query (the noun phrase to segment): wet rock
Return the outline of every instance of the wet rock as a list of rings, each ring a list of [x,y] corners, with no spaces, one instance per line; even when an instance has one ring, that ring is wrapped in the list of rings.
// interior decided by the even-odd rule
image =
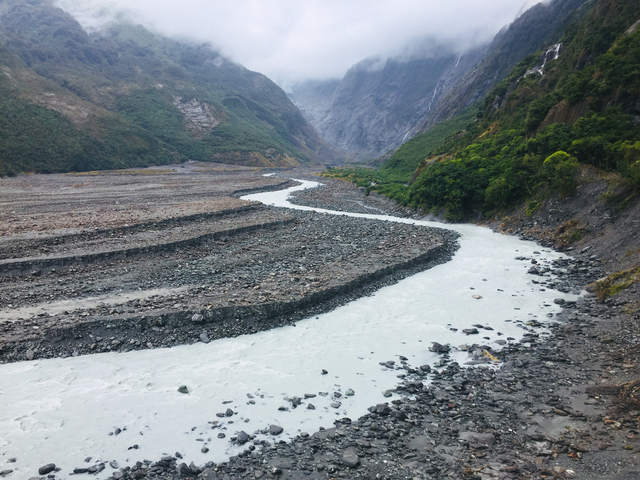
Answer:
[[[40,467],[37,472],[41,475],[46,475],[52,472],[56,469],[56,465],[54,463],[50,463]]]
[[[272,435],[279,435],[283,432],[283,428],[277,425],[270,425],[269,429],[269,433]]]
[[[242,431],[237,435],[236,442],[241,445],[242,445],[248,442],[250,439],[249,435],[246,432]]]
[[[178,388],[178,392],[182,393],[183,394],[188,394],[189,392],[188,387],[186,385],[182,385]]]
[[[445,354],[450,352],[451,348],[450,345],[443,345],[437,342],[432,342],[432,344],[430,348],[429,346],[429,350],[435,353],[441,354]]]

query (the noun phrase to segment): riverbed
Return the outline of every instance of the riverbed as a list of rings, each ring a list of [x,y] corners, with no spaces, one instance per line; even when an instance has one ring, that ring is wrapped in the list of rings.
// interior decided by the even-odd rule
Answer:
[[[370,405],[393,399],[382,394],[396,385],[402,372],[379,364],[393,361],[399,364],[402,355],[412,365],[436,364],[441,357],[428,350],[433,341],[458,347],[482,342],[498,352],[502,342],[520,342],[524,333],[535,329],[524,324],[551,321],[560,308],[553,300],[576,298],[547,288],[541,283],[549,278],[528,275],[532,258],[543,267],[564,255],[528,242],[473,225],[439,225],[460,232],[460,248],[451,261],[408,278],[323,315],[305,319],[291,326],[230,339],[169,348],[22,362],[0,366],[0,469],[13,468],[10,478],[28,478],[37,474],[38,467],[53,462],[67,475],[75,468],[110,462],[121,467],[145,459],[153,460],[179,452],[187,463],[222,462],[245,448],[229,441],[241,431],[253,434],[275,425],[283,428],[281,435],[258,434],[257,438],[271,442],[333,426],[335,418],[362,416]],[[306,182],[285,191],[249,195],[245,198],[276,206],[307,210],[311,208],[291,205],[285,199],[295,190],[314,187],[314,182]],[[376,215],[350,214],[313,209],[319,212],[433,226],[437,223]],[[461,365],[471,359],[463,347],[451,353]],[[109,477],[114,469],[108,464],[97,478]],[[466,336],[461,330],[475,327],[480,333]],[[534,330],[544,335],[544,327]]]

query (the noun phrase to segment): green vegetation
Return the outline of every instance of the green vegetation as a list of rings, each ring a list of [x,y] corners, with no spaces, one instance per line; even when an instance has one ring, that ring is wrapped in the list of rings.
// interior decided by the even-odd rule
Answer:
[[[104,31],[89,34],[70,16],[47,0],[0,0],[0,92],[0,176],[21,172],[58,172],[121,168],[180,162],[190,159],[205,161],[257,162],[263,165],[288,165],[318,158],[316,151],[326,146],[280,89],[264,76],[250,71],[225,59],[207,45],[191,45],[156,36],[140,26],[119,23]],[[185,112],[190,108],[204,112],[195,123]]]
[[[640,268],[634,268],[632,269],[616,272],[608,276],[589,285],[588,287],[596,296],[599,301],[602,302],[628,288],[634,283],[640,281]]]
[[[568,29],[563,40],[564,49],[558,59],[548,61],[543,76],[525,73],[539,62],[539,56],[526,57],[476,108],[475,118],[462,133],[427,143],[428,133],[407,142],[380,170],[341,172],[347,176],[406,205],[444,214],[449,220],[463,220],[480,215],[490,216],[514,207],[526,199],[531,199],[529,211],[535,210],[536,196],[545,191],[569,195],[575,186],[574,177],[579,164],[589,164],[604,170],[618,172],[640,191],[640,128],[629,114],[634,112],[640,95],[640,28],[631,34],[624,32],[640,15],[640,3],[629,0],[600,0],[583,22]],[[402,152],[411,152],[411,156],[397,156]],[[428,159],[416,164],[415,159]],[[412,173],[415,181],[408,183]],[[342,174],[333,170],[332,175]],[[408,173],[414,164],[414,172]]]

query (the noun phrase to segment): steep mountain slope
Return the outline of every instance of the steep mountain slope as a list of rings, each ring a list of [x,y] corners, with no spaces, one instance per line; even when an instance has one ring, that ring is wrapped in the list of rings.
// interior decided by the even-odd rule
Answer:
[[[113,25],[105,31],[88,33],[68,14],[45,0],[20,1],[2,0],[0,4],[0,114],[0,174],[24,171],[62,171],[158,164],[189,159],[258,165],[295,165],[301,162],[332,161],[336,154],[317,134],[281,89],[264,76],[229,61],[206,45],[189,45],[155,35],[142,27],[129,24]]]
[[[545,50],[551,54],[526,58],[484,98],[466,129],[428,150],[419,146],[433,135],[432,131],[408,141],[381,170],[361,175],[361,182],[375,181],[371,188],[388,194],[404,203],[442,214],[452,220],[495,216],[511,210],[525,200],[526,209],[530,214],[550,195],[570,196],[577,190],[576,172],[585,170],[579,164],[591,165],[611,184],[605,199],[622,210],[640,193],[640,3],[634,0],[601,0],[593,2],[586,18],[568,28],[561,40],[563,46]],[[395,155],[411,148],[423,158],[412,176]]]
[[[410,129],[431,110],[436,101],[451,88],[469,68],[477,63],[484,53],[482,48],[462,55],[445,51],[429,58],[389,59],[382,64],[376,59],[365,60],[352,67],[332,93],[328,84],[317,84],[314,97],[308,94],[309,89],[294,91],[294,99],[304,113],[314,109],[314,114],[307,116],[321,136],[341,150],[355,153],[357,157],[374,158],[390,149],[398,146],[405,140]],[[324,102],[327,111],[318,111]],[[331,92],[330,102],[323,96]],[[317,100],[307,107],[311,97]],[[298,93],[307,93],[304,97]]]
[[[307,118],[324,138],[341,150],[355,152],[355,158],[375,158],[441,121],[455,116],[480,99],[508,74],[513,67],[525,56],[533,53],[544,45],[557,40],[575,12],[586,0],[555,0],[535,5],[496,36],[490,45],[460,55],[449,52],[443,47],[430,49],[441,53],[434,55],[423,55],[428,58],[401,58],[389,59],[382,65],[374,59],[364,60],[350,69],[338,85],[333,82],[317,82],[294,87],[291,96]]]
[[[446,94],[441,97],[430,113],[420,120],[411,133],[413,135],[421,131],[425,131],[442,120],[454,117],[475,102],[481,99],[500,81],[505,78],[518,62],[546,45],[556,43],[569,23],[575,17],[586,14],[588,5],[581,9],[586,0],[556,0],[542,3],[533,6],[497,35],[488,49],[486,57],[475,67],[468,71],[462,80]]]

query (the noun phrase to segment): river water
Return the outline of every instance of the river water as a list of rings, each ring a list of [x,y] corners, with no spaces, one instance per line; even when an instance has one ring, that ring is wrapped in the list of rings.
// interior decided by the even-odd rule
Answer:
[[[523,338],[523,323],[535,319],[544,323],[559,311],[554,298],[576,299],[532,283],[528,261],[514,260],[519,256],[534,258],[543,264],[563,256],[538,245],[473,225],[445,225],[461,234],[460,247],[452,261],[415,275],[337,309],[290,326],[246,336],[172,348],[101,354],[0,365],[0,470],[14,469],[9,478],[30,478],[44,464],[53,463],[62,468],[61,475],[98,462],[116,461],[121,467],[142,459],[157,460],[165,454],[182,453],[185,462],[201,465],[209,461],[222,462],[243,449],[231,445],[229,439],[242,430],[251,434],[275,424],[285,428],[278,440],[332,426],[335,419],[347,416],[354,419],[366,413],[369,406],[391,400],[382,393],[398,384],[397,372],[379,364],[405,355],[411,365],[435,364],[440,358],[427,349],[434,342],[456,346],[474,342],[495,345],[497,340]],[[318,185],[313,182],[304,183],[284,191],[256,194],[242,198],[304,210],[318,210],[287,203],[289,193]],[[321,212],[440,227],[438,223],[374,215]],[[494,328],[469,337],[460,332],[476,323]],[[294,409],[287,397],[316,394]],[[451,354],[461,365],[470,359],[462,349]],[[96,478],[107,478],[114,471],[109,465]],[[216,417],[230,408],[235,414],[230,417]],[[188,395],[177,392],[180,385],[187,385]],[[355,395],[345,395],[350,388]]]

